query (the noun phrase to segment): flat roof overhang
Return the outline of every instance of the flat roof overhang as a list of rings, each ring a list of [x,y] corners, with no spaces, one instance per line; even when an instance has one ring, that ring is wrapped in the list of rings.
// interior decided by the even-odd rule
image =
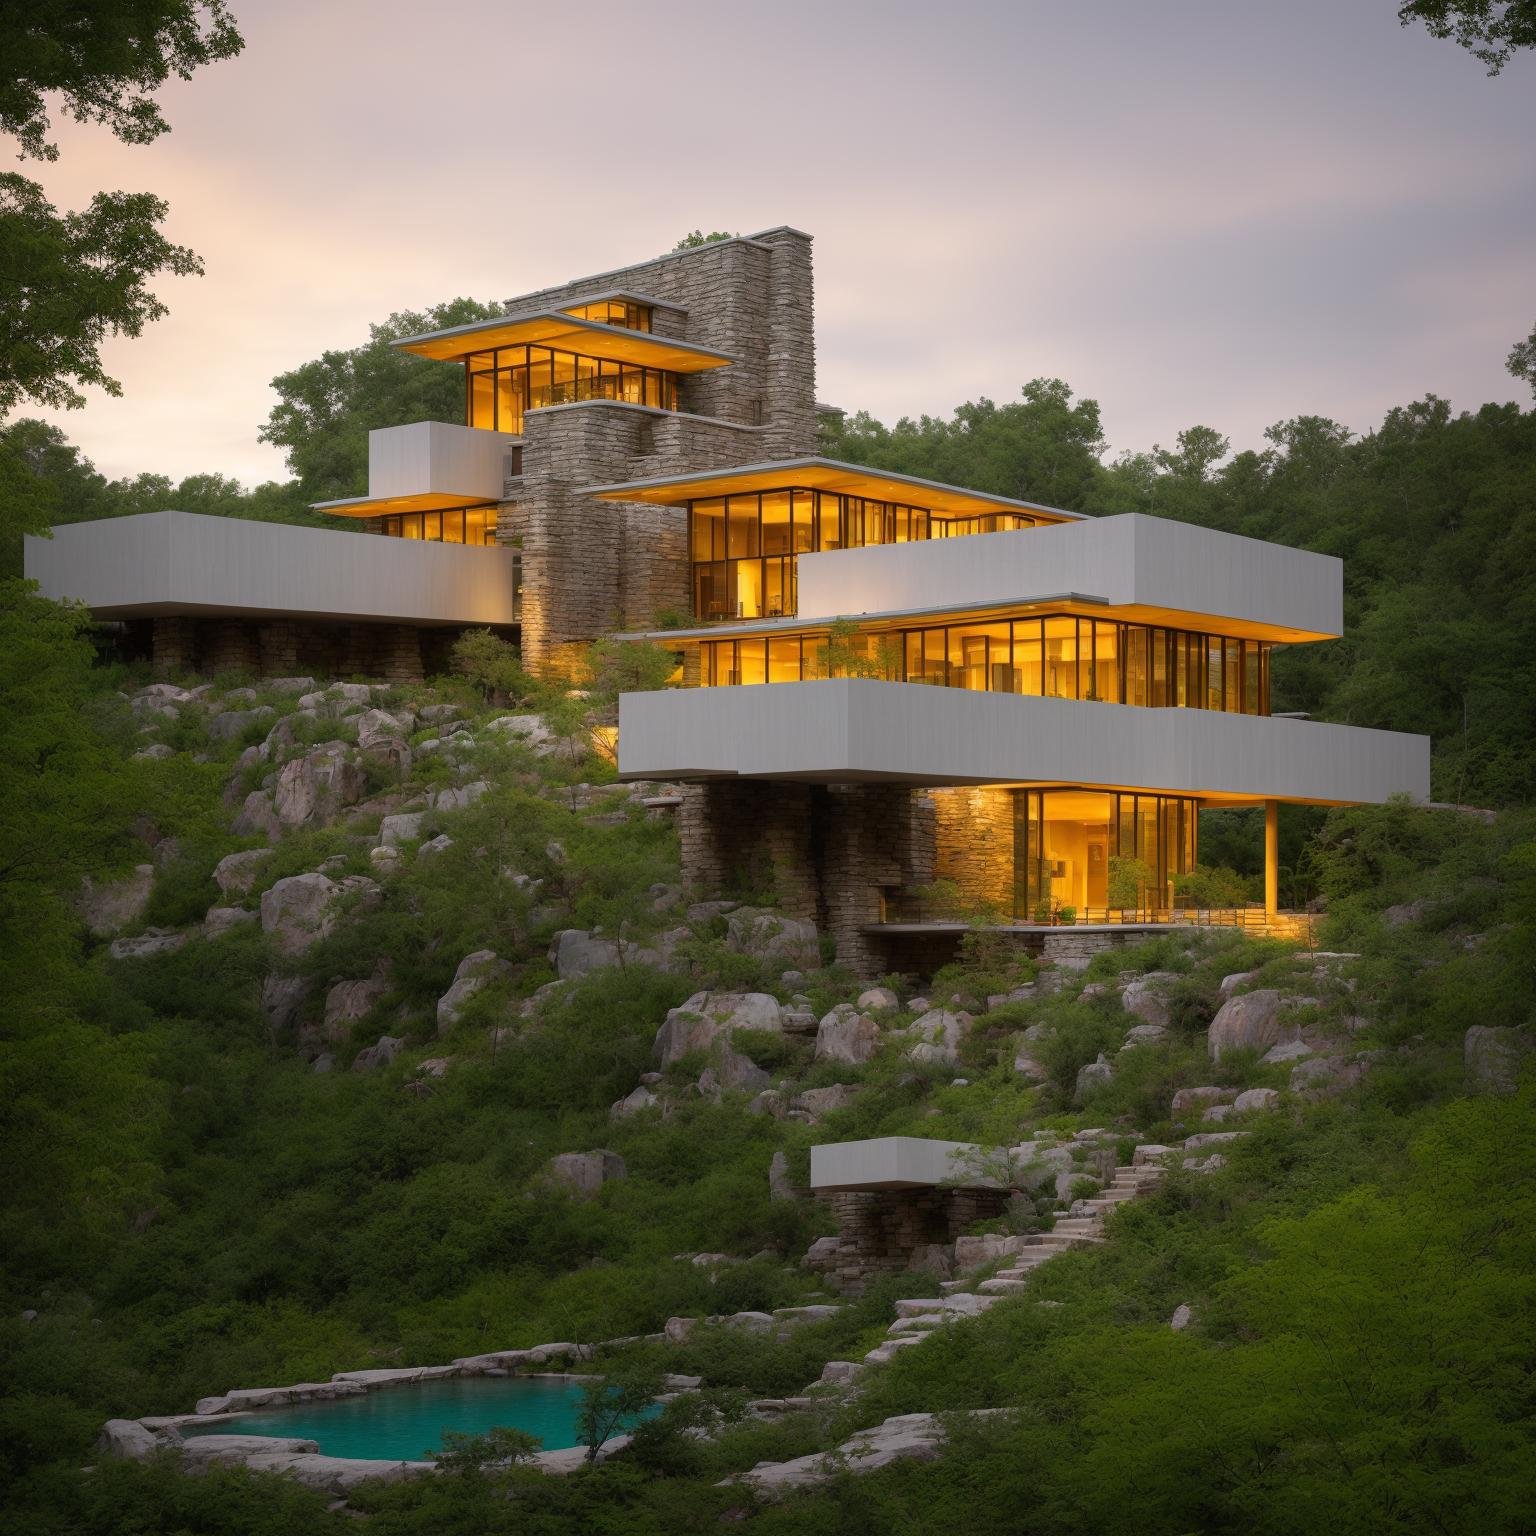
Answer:
[[[497,505],[496,501],[439,492],[425,492],[405,496],[374,498],[365,496],[311,504],[311,510],[339,517],[363,518],[427,511],[456,509],[474,506]]]
[[[457,361],[471,354],[497,347],[540,345],[599,358],[683,374],[696,373],[731,365],[739,360],[737,356],[672,338],[577,318],[557,308],[508,315],[399,340],[391,344],[397,349],[436,360]]]
[[[971,516],[995,512],[1019,512],[1050,522],[1081,521],[1081,514],[994,494],[814,456],[749,464],[726,469],[581,488],[581,493],[609,500],[680,506],[691,500],[790,488],[810,489],[918,506],[950,515]]]
[[[1241,804],[1270,799],[1325,805],[1382,803],[1399,794],[1420,802],[1429,796],[1428,737],[1327,723],[1184,708],[1153,708],[860,679],[829,679],[804,682],[627,693],[620,700],[619,778],[673,781],[742,778],[820,783],[890,783],[917,786],[1057,787],[1187,796],[1211,803]]]
[[[976,1144],[896,1136],[849,1142],[815,1144],[811,1149],[810,1188],[818,1191],[889,1190],[932,1188],[937,1186],[999,1189],[998,1182],[982,1173],[977,1159],[982,1150]]]

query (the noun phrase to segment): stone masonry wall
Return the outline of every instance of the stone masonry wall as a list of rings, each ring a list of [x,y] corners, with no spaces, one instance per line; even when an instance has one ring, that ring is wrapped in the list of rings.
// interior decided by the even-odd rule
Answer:
[[[426,673],[446,671],[450,648],[462,630],[455,627],[423,628],[406,624],[242,619],[176,615],[153,618],[149,626],[149,649],[154,675],[241,673],[251,676],[361,677],[393,682],[421,681]]]
[[[789,916],[810,919],[834,938],[838,960],[863,976],[880,974],[885,957],[879,942],[863,930],[881,919],[884,893],[925,877],[931,866],[931,822],[925,802],[904,786],[874,785],[824,786],[729,780],[684,786],[678,818],[684,878],[704,891],[773,895]]]
[[[729,367],[688,376],[683,383],[683,410],[749,425],[766,424],[775,430],[771,457],[791,457],[815,452],[814,310],[810,236],[781,226],[749,237],[709,243],[509,299],[508,309],[559,307],[597,293],[621,287],[675,302],[687,310],[686,329],[676,330],[676,313],[652,315],[659,334],[671,334],[734,355],[740,361]]]
[[[1000,1215],[1007,1201],[1006,1192],[993,1190],[926,1188],[831,1192],[817,1197],[829,1206],[839,1225],[839,1245],[835,1262],[827,1272],[833,1288],[848,1297],[862,1294],[871,1279],[883,1273],[899,1273],[908,1268],[917,1249],[929,1245],[949,1245],[971,1224]]]
[[[1003,789],[962,787],[929,791],[936,819],[934,878],[953,881],[969,901],[993,905],[1006,915],[1012,914],[1014,902],[1014,804],[1012,792]]]

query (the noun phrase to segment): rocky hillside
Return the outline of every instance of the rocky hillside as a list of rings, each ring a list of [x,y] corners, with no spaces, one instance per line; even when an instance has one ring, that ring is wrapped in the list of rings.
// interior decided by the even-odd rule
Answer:
[[[1334,814],[1313,853],[1333,914],[1326,953],[1239,939],[1165,939],[1042,971],[978,937],[945,972],[866,985],[838,969],[819,936],[747,892],[682,889],[666,785],[615,786],[597,734],[571,710],[509,715],[458,683],[399,689],[291,678],[179,688],[98,674],[78,685],[96,815],[113,830],[85,879],[61,862],[58,909],[37,899],[33,964],[8,971],[25,1021],[6,1045],[15,1163],[34,1172],[7,1195],[6,1448],[17,1510],[37,1531],[186,1530],[339,1530],[324,1495],[242,1467],[184,1479],[175,1460],[106,1458],[78,1476],[104,1419],[183,1414],[234,1391],[479,1361],[498,1371],[561,1348],[596,1372],[657,1372],[691,1385],[623,1455],[570,1479],[480,1464],[346,1496],[390,1531],[655,1529],[729,1517],[770,1531],[1186,1529],[1509,1529],[1531,1494],[1518,1407],[1530,1344],[1532,1089],[1521,1084],[1531,1021],[1536,858],[1528,817],[1485,822],[1399,809]],[[804,1195],[810,1145],[897,1133],[974,1143],[1001,1159],[1014,1192],[1002,1214],[858,1290],[827,1209]]]

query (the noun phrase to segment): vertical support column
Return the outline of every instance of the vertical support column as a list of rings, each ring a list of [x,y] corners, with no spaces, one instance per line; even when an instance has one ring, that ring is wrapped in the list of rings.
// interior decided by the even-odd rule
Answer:
[[[1273,922],[1278,910],[1278,877],[1279,853],[1278,800],[1265,800],[1264,881],[1264,898],[1266,919]]]

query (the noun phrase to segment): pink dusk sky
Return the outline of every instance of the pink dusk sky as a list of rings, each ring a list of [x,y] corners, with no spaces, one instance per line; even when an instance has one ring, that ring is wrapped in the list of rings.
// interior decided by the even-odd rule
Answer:
[[[696,227],[746,232],[788,223],[815,235],[819,399],[893,421],[984,395],[1006,401],[1032,376],[1056,376],[1100,402],[1111,453],[1147,448],[1198,421],[1251,448],[1275,420],[1318,412],[1365,431],[1390,407],[1434,391],[1461,409],[1526,396],[1503,362],[1536,318],[1536,55],[1519,58],[1496,80],[1460,48],[1397,25],[1395,0],[1094,0],[947,0],[654,0],[649,6],[476,0],[232,0],[246,51],[161,93],[172,131],[147,149],[120,145],[99,128],[60,125],[61,161],[27,168],[62,206],[82,205],[96,189],[152,190],[170,201],[169,235],[205,258],[206,276],[160,282],[170,317],[104,354],[125,395],[51,415],[105,474],[224,472],[248,483],[285,476],[281,454],[255,437],[275,401],[270,378],[329,349],[359,345],[371,321],[462,295],[490,301],[653,256]]]

